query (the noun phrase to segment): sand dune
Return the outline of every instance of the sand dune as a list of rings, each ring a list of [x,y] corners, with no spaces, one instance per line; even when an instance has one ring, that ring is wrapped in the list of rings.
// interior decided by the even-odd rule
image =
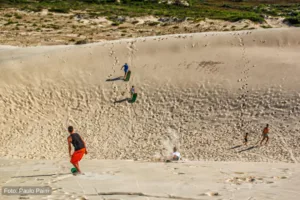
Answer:
[[[24,48],[8,47],[4,46],[0,48],[0,138],[0,157],[13,158],[30,158],[41,159],[68,158],[66,138],[68,134],[66,130],[66,125],[73,125],[86,141],[89,152],[85,159],[136,159],[149,160],[168,153],[174,145],[178,146],[183,158],[188,160],[294,162],[300,162],[299,134],[300,94],[300,64],[299,60],[300,44],[300,29],[273,29],[268,30],[216,33],[206,33],[133,39],[77,46],[36,47]],[[256,147],[263,127],[266,123],[270,123],[270,142],[268,146]],[[120,80],[112,81],[105,80],[121,77],[124,73],[119,69],[126,61],[132,69],[132,77],[128,83]],[[129,97],[129,89],[133,84],[136,88],[139,98],[133,105],[125,101],[120,103],[115,102]],[[244,132],[250,132],[249,145],[233,148],[241,144]]]
[[[157,163],[108,160],[86,160],[81,164],[85,170],[85,175],[75,176],[69,173],[69,165],[68,161],[56,160],[29,160],[7,159],[0,159],[0,171],[6,172],[0,178],[0,186],[47,186],[51,187],[53,191],[51,195],[36,196],[38,195],[22,196],[18,195],[14,196],[0,196],[1,200],[19,199],[72,200],[126,199],[174,199],[197,200],[219,199],[224,200],[235,199],[255,200],[274,199],[286,199],[295,200],[299,199],[299,164],[275,163],[253,163],[217,162],[196,162],[192,161],[183,163]]]

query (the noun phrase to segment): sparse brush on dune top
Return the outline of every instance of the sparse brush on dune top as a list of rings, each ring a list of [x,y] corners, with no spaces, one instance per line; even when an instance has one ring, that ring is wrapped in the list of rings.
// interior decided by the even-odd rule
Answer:
[[[243,19],[248,19],[255,22],[260,22],[264,21],[264,15],[291,17],[289,21],[293,24],[295,17],[290,15],[298,15],[300,6],[299,1],[260,1],[252,0],[248,1],[238,0],[227,0],[223,1],[211,0],[200,0],[202,1],[192,0],[186,1],[189,6],[178,3],[182,1],[165,1],[153,0],[149,1],[125,0],[115,1],[117,0],[57,0],[17,0],[13,1],[3,0],[1,4],[8,7],[16,6],[25,10],[40,11],[43,9],[48,9],[52,12],[67,13],[73,10],[85,10],[88,12],[98,13],[95,15],[104,16],[118,15],[127,16],[143,16],[147,15],[164,16],[189,17],[194,19],[201,18],[221,19],[231,21],[237,21]]]

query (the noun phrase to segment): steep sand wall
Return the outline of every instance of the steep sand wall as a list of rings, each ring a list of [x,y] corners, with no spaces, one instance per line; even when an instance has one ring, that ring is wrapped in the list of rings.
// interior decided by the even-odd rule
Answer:
[[[0,156],[30,158],[68,158],[66,126],[73,125],[86,141],[89,152],[87,158],[128,159],[148,159],[168,153],[174,145],[178,146],[185,159],[260,161],[273,161],[296,162],[300,161],[299,135],[300,93],[300,29],[274,29],[268,30],[164,36],[164,37],[143,38],[77,46],[38,47],[22,48],[0,47]],[[260,138],[261,130],[266,123],[270,124],[270,145],[244,151],[247,147],[230,148],[242,143],[244,133],[249,132],[249,148],[255,145]],[[120,68],[127,61],[132,71],[131,79],[128,83],[121,80],[106,81],[124,75]],[[134,84],[139,98],[135,104],[125,102],[113,103],[129,96],[129,89]]]

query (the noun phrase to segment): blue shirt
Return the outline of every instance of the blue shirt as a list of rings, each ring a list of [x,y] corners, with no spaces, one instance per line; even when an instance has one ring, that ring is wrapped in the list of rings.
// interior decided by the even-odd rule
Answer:
[[[129,66],[126,64],[124,66],[124,71],[128,71]]]

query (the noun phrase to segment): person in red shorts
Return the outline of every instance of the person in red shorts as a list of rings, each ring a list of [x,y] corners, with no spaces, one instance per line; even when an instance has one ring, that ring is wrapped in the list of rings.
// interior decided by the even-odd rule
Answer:
[[[262,137],[263,135],[263,138],[260,143],[261,146],[263,142],[265,140],[266,140],[265,145],[267,144],[269,140],[269,135],[268,137],[269,131],[269,124],[266,124],[266,126],[263,130]]]
[[[74,166],[77,170],[78,173],[81,174],[81,171],[79,167],[79,161],[82,159],[83,155],[88,153],[86,149],[86,147],[85,143],[78,133],[74,133],[74,129],[72,126],[68,126],[68,131],[70,134],[67,139],[68,140],[69,154],[71,159],[70,161]],[[71,149],[72,151],[71,144],[73,145],[74,149],[74,151],[72,155],[71,153]]]

